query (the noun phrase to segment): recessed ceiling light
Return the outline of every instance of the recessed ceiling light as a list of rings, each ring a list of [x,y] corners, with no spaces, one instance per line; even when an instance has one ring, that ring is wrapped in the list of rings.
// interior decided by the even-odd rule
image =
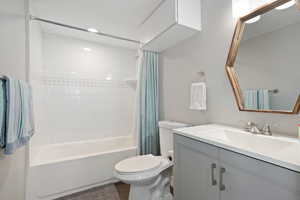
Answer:
[[[112,80],[112,75],[110,74],[108,74],[105,79],[108,81]]]
[[[260,20],[261,18],[260,14],[259,16],[253,17],[255,18],[249,19],[248,21],[244,22],[248,24],[254,23]]]
[[[84,51],[90,52],[92,50],[89,48],[83,48]]]
[[[98,33],[99,31],[97,29],[93,28],[88,28],[87,30],[90,32],[94,33]]]
[[[294,5],[295,5],[296,2],[293,0],[291,1],[290,1],[280,6],[276,7],[277,10],[283,10],[288,8]]]

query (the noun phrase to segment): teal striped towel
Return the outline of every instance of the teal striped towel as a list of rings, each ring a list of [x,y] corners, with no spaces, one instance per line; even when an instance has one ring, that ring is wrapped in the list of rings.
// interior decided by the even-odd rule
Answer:
[[[248,89],[243,92],[244,94],[244,99],[245,109],[253,110],[257,110],[258,108],[258,91],[255,89]]]
[[[259,89],[258,92],[258,97],[259,101],[258,102],[258,106],[260,110],[270,110],[270,93],[269,91],[271,90],[265,89]]]
[[[4,153],[7,154],[13,154],[17,148],[26,145],[32,136],[34,132],[33,114],[32,103],[32,95],[31,88],[28,84],[24,82],[19,80],[15,80],[8,78],[6,82],[7,113],[6,118],[6,137]]]
[[[270,99],[269,90],[267,89],[248,89],[243,92],[244,94],[245,109],[256,110],[270,110]]]

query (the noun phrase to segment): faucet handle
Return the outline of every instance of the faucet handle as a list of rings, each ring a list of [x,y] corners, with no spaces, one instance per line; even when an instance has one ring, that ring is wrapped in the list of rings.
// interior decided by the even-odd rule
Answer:
[[[245,131],[250,132],[251,130],[255,125],[255,123],[250,121],[249,120],[246,124],[245,129],[244,127]]]
[[[271,126],[270,124],[265,124],[262,130],[262,134],[271,136],[272,135]]]
[[[255,125],[253,126],[252,127],[249,132],[253,134],[261,134],[261,133],[260,129],[256,126]]]

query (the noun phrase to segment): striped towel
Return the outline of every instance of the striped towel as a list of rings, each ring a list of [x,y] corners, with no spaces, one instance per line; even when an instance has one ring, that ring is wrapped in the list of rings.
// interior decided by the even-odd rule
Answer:
[[[245,108],[251,110],[270,110],[270,101],[269,90],[267,89],[248,89],[243,92],[244,96],[245,106]]]
[[[32,99],[31,88],[28,84],[24,82],[19,80],[15,80],[8,78],[6,82],[6,92],[7,104],[6,127],[6,137],[4,154],[13,154],[16,149],[22,146],[27,144],[29,140],[32,136],[34,132],[33,114],[32,105]]]
[[[270,93],[268,89],[259,89],[258,92],[258,108],[261,110],[270,110]]]
[[[248,89],[243,92],[244,93],[245,109],[253,110],[257,110],[258,108],[258,93],[256,89]]]

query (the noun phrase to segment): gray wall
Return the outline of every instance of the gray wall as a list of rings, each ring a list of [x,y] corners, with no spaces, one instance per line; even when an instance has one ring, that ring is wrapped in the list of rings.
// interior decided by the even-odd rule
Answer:
[[[193,124],[214,123],[218,123],[242,127],[245,122],[249,120],[257,122],[261,124],[265,123],[278,124],[273,130],[292,135],[297,135],[297,125],[300,121],[299,115],[289,115],[275,114],[257,113],[239,112],[234,97],[231,87],[225,72],[225,65],[228,52],[234,29],[235,23],[232,17],[231,1],[209,0],[202,0],[202,15],[203,31],[197,35],[190,39],[166,51],[161,55],[160,96],[160,119],[176,120]],[[190,84],[197,79],[197,72],[205,70],[207,82],[208,97],[208,108],[206,112],[192,111],[188,109]]]
[[[0,74],[4,74],[19,79],[25,80],[26,74],[25,47],[25,40],[26,36],[25,31],[24,8],[24,0],[0,0],[0,70]],[[14,155],[8,156],[4,156],[2,152],[0,152],[0,200],[23,200],[25,195],[25,181],[26,159],[26,152],[25,147],[17,151]]]

